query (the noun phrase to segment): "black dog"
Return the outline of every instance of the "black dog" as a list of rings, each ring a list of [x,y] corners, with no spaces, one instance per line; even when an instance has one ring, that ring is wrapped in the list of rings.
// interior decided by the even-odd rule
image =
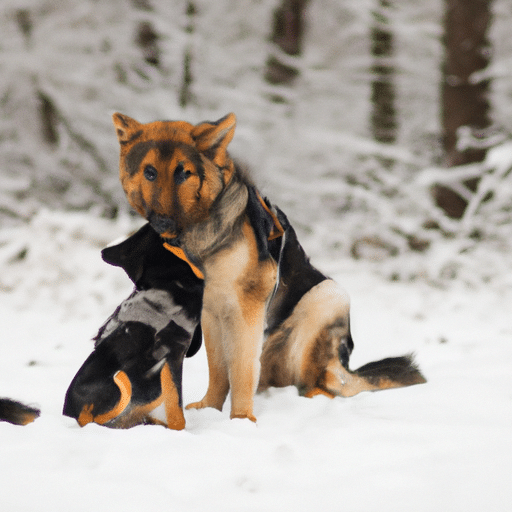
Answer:
[[[200,323],[203,288],[203,281],[194,275],[189,265],[163,247],[160,236],[147,224],[123,243],[103,249],[102,256],[107,263],[123,268],[135,285],[135,290],[116,310],[98,332],[94,350],[84,363],[72,381],[66,394],[63,414],[75,418],[81,426],[93,422],[114,428],[129,428],[138,424],[155,423],[177,430],[184,428],[181,385],[183,358],[193,356],[200,348],[202,337]]]

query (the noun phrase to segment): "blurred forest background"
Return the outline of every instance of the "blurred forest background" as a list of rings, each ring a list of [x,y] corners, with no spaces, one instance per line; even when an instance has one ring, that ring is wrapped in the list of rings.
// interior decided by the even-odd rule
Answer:
[[[508,260],[512,241],[512,40],[510,33],[512,3],[508,0],[258,0],[3,0],[0,9],[0,228],[32,223],[42,209],[65,212],[82,211],[111,220],[130,213],[117,178],[118,149],[110,114],[119,111],[144,122],[160,119],[213,120],[233,111],[238,117],[237,133],[230,149],[233,155],[248,165],[262,191],[290,215],[312,257],[360,259],[391,279],[424,279],[440,285],[458,278],[468,283],[492,281],[509,286],[512,265]],[[0,247],[10,242],[0,235]]]

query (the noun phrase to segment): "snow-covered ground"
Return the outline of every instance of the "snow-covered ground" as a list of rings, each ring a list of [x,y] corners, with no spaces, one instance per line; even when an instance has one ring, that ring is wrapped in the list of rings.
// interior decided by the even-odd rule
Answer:
[[[96,215],[41,211],[27,226],[0,230],[0,315],[3,333],[0,339],[0,396],[9,396],[41,407],[42,415],[36,422],[23,428],[0,422],[0,510],[8,512],[118,510],[151,510],[236,512],[337,510],[351,512],[509,511],[512,506],[512,329],[511,322],[512,290],[492,284],[473,287],[455,283],[444,289],[419,282],[391,282],[379,277],[368,264],[343,258],[316,259],[315,263],[345,285],[352,298],[352,325],[355,342],[352,367],[386,356],[414,351],[428,384],[404,389],[362,394],[349,399],[301,398],[295,388],[273,389],[255,399],[256,423],[229,419],[229,411],[186,411],[187,428],[179,433],[156,426],[143,426],[121,432],[91,424],[80,430],[73,420],[61,416],[64,394],[71,379],[93,347],[89,340],[110,312],[132,289],[122,271],[101,262],[99,249],[141,222],[121,218],[115,222],[99,220]],[[201,397],[207,381],[205,349],[185,363],[184,396],[186,403]]]
[[[295,512],[325,510],[352,512],[508,511],[512,509],[512,300],[511,145],[505,140],[479,169],[458,169],[457,173],[485,176],[465,219],[451,223],[434,210],[428,187],[446,177],[432,168],[439,139],[439,94],[443,2],[402,1],[389,13],[396,38],[397,100],[400,129],[397,145],[379,145],[369,138],[371,64],[369,36],[374,0],[327,0],[309,3],[304,54],[296,63],[302,73],[292,89],[277,88],[285,103],[270,100],[277,91],[263,80],[265,63],[271,50],[268,41],[277,0],[112,1],[81,0],[2,0],[0,7],[0,315],[0,394],[39,406],[43,415],[24,429],[0,422],[0,512],[120,510],[129,511]],[[294,388],[274,389],[256,398],[257,424],[229,418],[229,411],[186,411],[187,430],[176,432],[155,426],[116,431],[91,424],[82,429],[61,414],[65,389],[92,348],[91,336],[132,288],[122,271],[102,263],[99,249],[142,223],[130,217],[116,174],[117,144],[109,115],[118,110],[144,122],[156,119],[213,120],[233,110],[239,118],[232,151],[254,170],[257,183],[290,216],[315,264],[345,285],[352,298],[353,368],[383,357],[414,352],[428,384],[345,399],[301,398]],[[494,52],[491,69],[493,118],[506,137],[511,133],[511,4],[509,0],[495,0],[491,36]],[[184,402],[200,399],[206,388],[207,368],[204,350],[185,363]],[[135,39],[139,22],[149,22],[157,32],[162,65],[157,69],[146,63]],[[192,50],[192,102],[185,108],[178,107],[185,53]],[[357,261],[349,257],[355,243],[368,240],[367,254]],[[122,212],[115,222],[99,219],[113,205]],[[40,135],[45,121],[55,128],[53,143]],[[198,8],[193,16],[185,14],[192,3]],[[70,213],[69,209],[89,209],[89,213]],[[493,200],[481,202],[490,189]],[[392,170],[381,164],[393,160]]]

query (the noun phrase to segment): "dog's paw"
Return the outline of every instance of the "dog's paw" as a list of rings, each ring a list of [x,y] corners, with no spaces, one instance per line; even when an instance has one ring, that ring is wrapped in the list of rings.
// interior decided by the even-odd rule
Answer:
[[[248,419],[253,422],[256,423],[257,421],[256,417],[253,414],[249,413],[241,413],[239,414],[231,413],[230,418],[233,419]]]
[[[222,410],[222,403],[221,405],[214,403],[209,400],[205,399],[202,400],[197,402],[190,403],[184,408],[187,410],[193,409],[214,408],[220,411]]]
[[[200,402],[194,402],[187,405],[186,405],[185,409],[187,410],[194,409],[201,409],[207,406],[203,405],[203,401],[198,401]]]
[[[316,396],[321,395],[325,396],[331,399],[335,398],[334,394],[326,390],[316,387],[304,392],[303,396],[307,398],[312,398]]]

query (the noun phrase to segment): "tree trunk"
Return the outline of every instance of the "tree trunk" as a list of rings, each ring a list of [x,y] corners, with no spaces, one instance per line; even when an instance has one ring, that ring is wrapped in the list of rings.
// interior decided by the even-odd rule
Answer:
[[[297,56],[301,54],[303,37],[305,30],[304,16],[305,10],[308,0],[282,0],[281,6],[275,10],[271,41],[277,46],[278,50],[275,54],[270,56],[267,61],[265,76],[266,80],[272,84],[287,85],[292,83],[299,73],[297,68],[281,61],[279,57],[279,52],[292,56]]]
[[[386,143],[392,143],[396,142],[397,128],[395,101],[395,89],[394,82],[395,70],[391,61],[393,54],[394,41],[388,16],[391,4],[388,0],[378,0],[378,7],[373,13],[373,25],[371,29],[371,52],[373,58],[371,92],[372,111],[371,116],[371,131],[374,139],[379,142]]]
[[[445,0],[446,6],[444,25],[444,36],[445,58],[443,66],[442,105],[442,136],[445,165],[449,167],[482,161],[487,150],[476,148],[462,148],[457,147],[458,131],[461,127],[466,126],[473,130],[481,130],[490,126],[488,94],[490,83],[490,78],[479,79],[478,74],[488,66],[490,61],[490,45],[487,35],[491,20],[491,0]],[[433,191],[436,204],[442,208],[449,217],[461,218],[468,202],[451,189],[437,184]],[[479,180],[475,179],[463,184],[471,190],[475,190]]]
[[[185,108],[188,104],[192,103],[193,98],[192,91],[193,76],[192,73],[192,44],[190,43],[186,46],[183,58],[183,72],[180,90],[179,93],[179,103],[182,108]],[[186,13],[188,21],[186,28],[186,33],[190,35],[194,33],[195,27],[194,18],[197,13],[196,5],[190,0],[187,4]]]
[[[160,65],[160,49],[158,45],[159,37],[150,21],[143,21],[138,24],[137,32],[136,43],[140,48],[143,54],[144,60],[149,64],[158,68]]]

